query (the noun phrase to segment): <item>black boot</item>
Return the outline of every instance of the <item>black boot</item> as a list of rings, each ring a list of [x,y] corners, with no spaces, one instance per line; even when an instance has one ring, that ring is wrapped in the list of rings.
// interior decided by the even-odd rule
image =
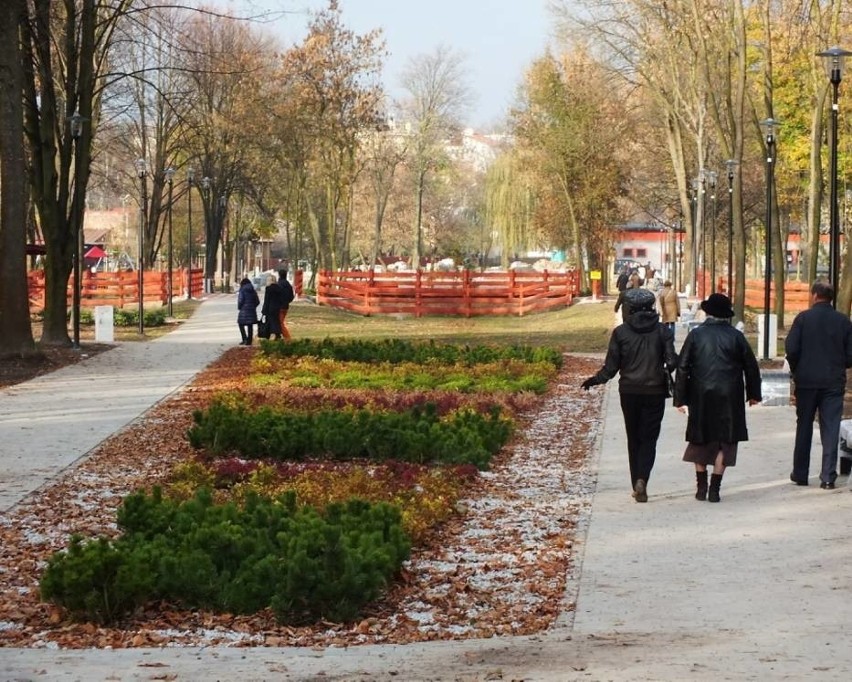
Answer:
[[[708,498],[708,502],[720,502],[720,489],[722,478],[722,474],[711,474],[710,480]]]
[[[708,490],[708,475],[706,470],[703,471],[696,471],[697,490],[696,491],[695,498],[700,501],[706,501]]]

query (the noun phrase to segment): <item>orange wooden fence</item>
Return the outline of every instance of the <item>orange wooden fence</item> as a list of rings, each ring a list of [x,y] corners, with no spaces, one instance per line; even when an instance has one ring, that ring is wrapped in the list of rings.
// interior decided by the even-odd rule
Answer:
[[[796,313],[808,309],[810,302],[810,283],[798,281],[787,281],[784,286],[784,306],[785,312]],[[746,307],[763,310],[765,301],[765,281],[761,279],[746,279],[745,284],[745,292],[744,303]],[[727,277],[719,277],[714,291],[723,293],[727,292]],[[774,313],[776,288],[773,280],[770,285],[770,308]],[[709,295],[709,275],[705,275],[702,282],[699,274],[699,291],[704,299],[702,286],[706,287]]]
[[[577,272],[519,272],[513,271],[480,273],[466,270],[459,272],[424,272],[378,273],[371,271],[320,272],[317,281],[317,302],[368,316],[380,314],[408,314],[418,317],[433,315],[458,315],[468,317],[486,315],[519,315],[567,307],[580,290]]]
[[[138,272],[97,272],[83,271],[81,279],[81,308],[91,308],[101,305],[111,305],[117,308],[138,304]],[[168,300],[168,278],[166,272],[156,271],[145,271],[144,276],[144,302],[166,304]],[[186,297],[188,281],[191,285],[191,296],[200,297],[203,292],[203,273],[202,269],[192,270],[188,279],[186,269],[173,270],[172,279],[174,298],[178,299]],[[45,300],[44,271],[29,271],[28,276],[29,301],[31,314],[44,310]],[[72,275],[69,279],[67,290],[67,299],[69,308],[73,303],[74,280]]]

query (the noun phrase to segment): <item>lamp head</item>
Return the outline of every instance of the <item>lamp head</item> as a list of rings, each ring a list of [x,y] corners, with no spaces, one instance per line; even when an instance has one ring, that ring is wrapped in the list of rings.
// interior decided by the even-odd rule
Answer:
[[[138,178],[144,178],[146,175],[146,162],[144,158],[140,158],[135,161],[135,167],[137,174]]]
[[[760,124],[764,131],[766,136],[767,143],[771,143],[774,142],[775,134],[775,130],[780,124],[780,122],[770,117],[760,122]]]
[[[167,182],[170,184],[172,183],[176,171],[173,167],[169,167],[164,170],[164,176]]]
[[[834,46],[824,51],[816,53],[819,57],[823,58],[823,62],[828,76],[831,83],[835,85],[839,84],[842,80],[845,64],[845,57],[852,55],[852,52],[848,51],[837,46]]]
[[[201,179],[201,184],[203,189],[205,190],[209,190],[212,181],[210,177],[206,176]]]
[[[195,172],[194,168],[191,166],[187,168],[187,179],[190,185],[193,184],[195,177]]]

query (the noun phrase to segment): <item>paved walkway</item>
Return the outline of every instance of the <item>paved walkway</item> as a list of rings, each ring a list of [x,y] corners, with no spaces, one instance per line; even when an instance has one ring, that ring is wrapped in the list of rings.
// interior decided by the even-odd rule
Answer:
[[[598,485],[586,542],[578,550],[578,582],[567,599],[577,598],[576,612],[566,611],[554,628],[540,636],[396,646],[353,647],[348,649],[153,649],[68,651],[0,649],[0,680],[79,680],[447,680],[844,680],[852,678],[852,654],[846,632],[852,624],[852,543],[849,539],[852,500],[843,478],[837,491],[820,491],[814,475],[808,488],[795,487],[788,479],[795,422],[793,408],[756,406],[747,410],[752,440],[741,446],[739,464],[725,474],[720,505],[694,501],[692,466],[681,462],[685,416],[668,407],[647,505],[631,500],[615,380],[606,387],[606,407],[600,440]],[[232,296],[208,300],[193,320],[169,337],[145,344],[128,344],[81,365],[0,394],[1,469],[16,460],[15,491],[4,499],[7,507],[154,403],[181,386],[236,337]],[[54,447],[50,457],[36,456],[49,443],[78,443],[83,445]],[[33,400],[29,391],[38,383],[40,399]],[[90,392],[89,405],[82,404],[80,393]],[[158,374],[168,374],[170,381],[154,381]],[[816,474],[818,442],[811,467]],[[3,495],[10,479],[2,474]],[[32,411],[27,423],[23,403]]]

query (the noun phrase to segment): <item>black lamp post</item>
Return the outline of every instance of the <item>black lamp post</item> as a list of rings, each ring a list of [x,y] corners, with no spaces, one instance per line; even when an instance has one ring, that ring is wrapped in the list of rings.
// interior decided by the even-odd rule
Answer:
[[[710,255],[710,294],[714,293],[716,288],[716,207],[716,185],[718,176],[717,172],[712,170],[707,172],[708,180],[710,186],[711,196],[711,232]]]
[[[209,231],[207,228],[208,212],[208,205],[207,196],[211,186],[212,180],[209,176],[205,176],[201,179],[202,197],[204,205],[205,227],[205,235],[207,235]],[[212,293],[212,281],[208,280],[206,270],[206,250],[205,252],[205,262],[203,266],[204,272],[203,283],[204,281],[204,293]]]
[[[729,298],[733,299],[733,206],[733,185],[735,168],[739,164],[735,159],[729,159],[724,163],[726,164],[728,183],[728,192],[729,214],[727,264],[727,289]]]
[[[228,226],[226,218],[227,216],[227,199],[225,195],[219,196],[219,213],[221,217],[221,272],[221,292],[226,294],[228,281],[230,275],[227,262],[228,254]]]
[[[76,230],[73,261],[73,270],[74,284],[72,300],[73,334],[72,348],[80,350],[80,327],[82,284],[81,265],[84,237],[82,219],[82,209],[80,202],[81,165],[80,142],[83,126],[83,120],[79,113],[75,112],[68,118],[70,134],[74,141],[75,155],[74,159],[75,163],[73,204],[72,214],[74,217]]]
[[[187,300],[192,299],[192,206],[192,190],[194,182],[195,173],[194,168],[190,167],[187,169],[188,197],[188,212],[187,263]]]
[[[832,104],[830,133],[831,137],[830,158],[830,244],[829,264],[830,279],[834,292],[834,303],[836,307],[839,278],[839,219],[838,196],[838,153],[837,149],[838,115],[838,92],[843,73],[845,58],[852,53],[836,46],[816,54],[823,58],[832,88]]]
[[[173,194],[173,180],[175,173],[175,169],[170,167],[163,171],[168,184],[168,267],[167,286],[168,296],[167,313],[168,317],[173,317],[173,226],[172,222],[173,212],[172,208]]]
[[[140,199],[140,214],[138,236],[137,280],[138,292],[138,331],[140,335],[144,335],[144,241],[145,219],[147,211],[147,192],[146,179],[147,171],[145,159],[141,158],[135,162],[137,176],[140,181],[141,196]]]
[[[772,257],[771,251],[772,239],[772,194],[774,178],[775,148],[775,128],[779,123],[773,119],[769,118],[761,122],[766,136],[766,204],[765,233],[765,270],[764,315],[763,360],[769,360],[770,310],[770,293],[772,269],[771,265]]]
[[[691,181],[692,193],[692,227],[691,254],[692,268],[691,275],[692,295],[697,297],[698,257],[697,239],[698,235],[698,197],[699,179],[695,178]]]

